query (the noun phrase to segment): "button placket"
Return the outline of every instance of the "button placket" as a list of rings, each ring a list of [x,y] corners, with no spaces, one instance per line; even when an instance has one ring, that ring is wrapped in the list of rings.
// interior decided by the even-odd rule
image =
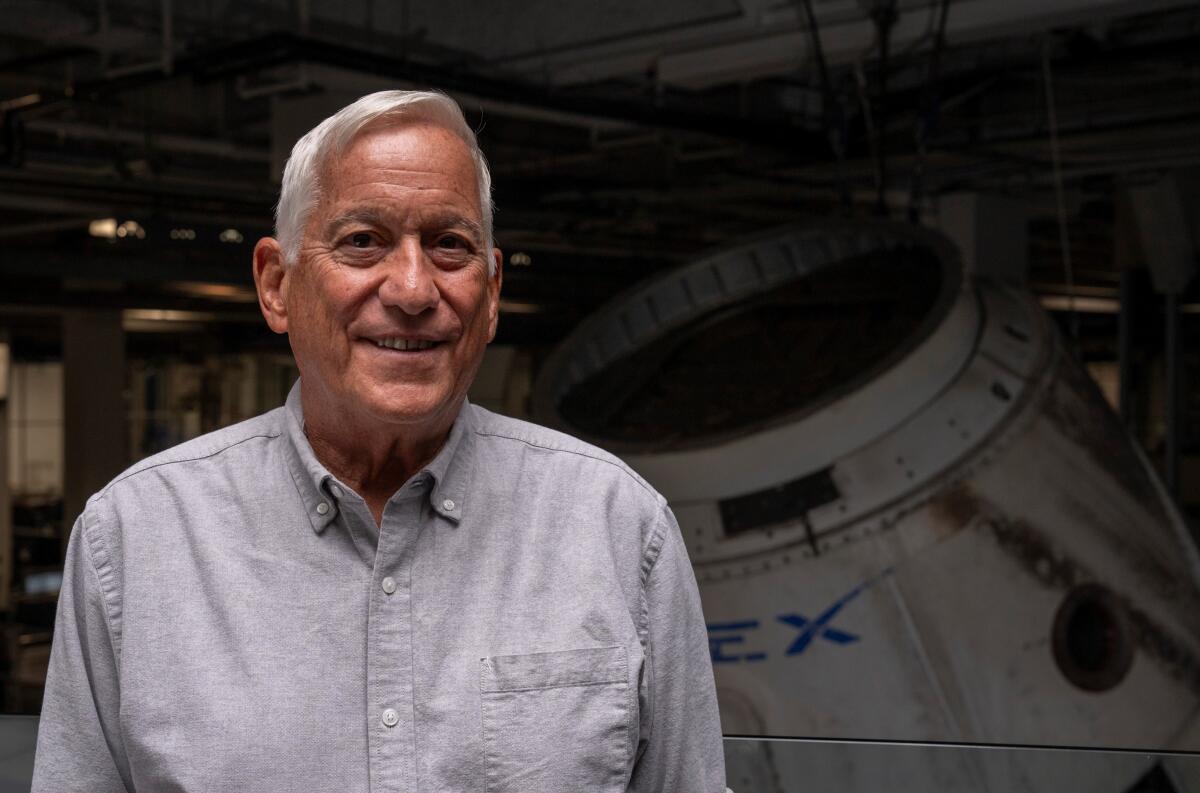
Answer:
[[[398,793],[413,784],[414,765],[413,722],[415,715],[413,699],[413,611],[409,584],[420,521],[418,498],[391,502],[386,506],[379,531],[374,566],[376,577],[386,571],[391,574],[377,578],[370,597],[368,619],[367,696],[375,715],[369,735],[372,788],[389,793]]]

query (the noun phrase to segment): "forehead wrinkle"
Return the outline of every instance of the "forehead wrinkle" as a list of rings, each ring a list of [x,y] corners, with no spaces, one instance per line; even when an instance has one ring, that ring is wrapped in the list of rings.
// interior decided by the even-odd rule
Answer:
[[[412,213],[397,213],[384,208],[373,206],[363,206],[352,208],[333,217],[326,225],[327,230],[334,231],[346,225],[356,222],[360,222],[381,227],[390,225],[392,221],[402,215],[419,217],[421,222],[440,227],[457,228],[467,232],[477,241],[482,240],[483,232],[481,224],[454,210],[430,209],[426,210],[418,209]]]
[[[403,128],[395,130],[386,129],[366,131],[363,136],[351,142],[349,148],[330,158],[323,164],[321,176],[342,181],[342,189],[380,180],[373,176],[391,176],[396,180],[390,186],[413,189],[444,189],[455,193],[470,201],[478,202],[479,177],[469,153],[465,148],[454,158],[456,162],[449,168],[423,169],[423,157],[404,145],[398,153],[389,143],[387,135],[392,131],[401,132]],[[406,184],[406,177],[428,182],[431,176],[435,184]],[[426,142],[425,149],[444,149],[446,140],[431,144]],[[466,146],[457,136],[452,136],[454,145]],[[439,135],[443,130],[435,126],[432,131]]]

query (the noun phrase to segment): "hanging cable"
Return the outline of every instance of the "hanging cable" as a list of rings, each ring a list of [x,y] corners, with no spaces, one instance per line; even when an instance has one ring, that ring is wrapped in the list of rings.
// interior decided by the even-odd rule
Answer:
[[[1069,316],[1069,335],[1077,358],[1079,350],[1079,315],[1076,309],[1073,265],[1071,253],[1058,134],[1058,128],[1050,53],[1051,40],[1048,35],[1043,41],[1042,56],[1042,72],[1048,122],[1060,241],[1067,292],[1067,300]]]
[[[922,111],[918,118],[915,126],[916,152],[911,187],[909,209],[909,221],[916,225],[920,219],[921,204],[924,199],[924,187],[925,165],[929,141],[939,122],[940,112],[940,61],[945,42],[945,34],[950,0],[941,0],[939,17],[934,42]]]
[[[889,48],[892,28],[897,20],[896,0],[874,0],[870,10],[870,15],[876,27],[878,39],[878,73],[876,99],[876,178],[878,191],[875,210],[877,215],[884,216],[888,214],[886,198],[887,182],[887,154],[886,145],[887,111],[886,104],[888,96],[887,81],[889,65]]]
[[[871,159],[877,163],[879,159],[879,136],[875,124],[872,106],[868,91],[869,87],[862,60],[855,60],[853,71],[857,96],[870,152]],[[878,187],[879,174],[876,170],[876,178]]]
[[[823,50],[818,24],[812,6],[811,0],[796,0],[806,19],[808,32],[817,67],[822,93],[822,121],[836,160],[838,189],[843,211],[849,213],[852,207],[852,197],[845,171],[846,135],[842,109],[833,89],[826,59]]]

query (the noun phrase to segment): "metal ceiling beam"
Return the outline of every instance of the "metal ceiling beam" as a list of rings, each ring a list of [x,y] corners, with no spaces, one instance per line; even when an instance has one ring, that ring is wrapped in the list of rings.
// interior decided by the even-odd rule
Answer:
[[[670,106],[669,96],[662,105],[640,99],[627,99],[570,92],[394,57],[290,33],[273,33],[259,38],[175,58],[171,75],[161,71],[137,73],[77,84],[72,91],[45,92],[7,99],[8,116],[32,112],[79,97],[99,101],[105,97],[187,75],[200,82],[216,81],[290,63],[315,63],[439,88],[458,95],[476,97],[492,102],[538,110],[546,110],[685,133],[707,135],[775,148],[823,152],[829,147],[823,136],[783,120],[757,119],[723,113]]]
[[[0,73],[7,73],[19,71],[61,61],[67,61],[77,58],[88,57],[96,55],[96,50],[83,46],[66,46],[46,50],[26,56],[20,56],[4,61],[0,61]]]
[[[120,245],[112,245],[112,252],[91,250],[84,256],[81,252],[39,248],[6,247],[0,254],[0,277],[10,284],[15,280],[33,278],[85,278],[92,282],[129,282],[200,281],[210,283],[247,285],[252,283],[249,253],[239,251],[239,256],[214,257],[210,248],[190,253],[168,251],[160,246],[155,248],[153,255],[131,253]]]
[[[160,183],[61,177],[0,169],[0,207],[67,213],[161,212],[176,220],[204,223],[259,224],[271,217],[271,209],[277,197],[269,184],[264,183],[262,192],[255,192],[244,184],[236,184],[221,192],[214,188],[203,189],[192,185],[170,186]]]
[[[270,163],[270,152],[265,148],[258,148],[217,139],[210,139],[166,133],[148,133],[142,130],[112,128],[99,125],[79,122],[39,119],[28,122],[25,127],[30,131],[52,134],[62,139],[88,140],[144,146],[148,143],[154,149],[216,157],[224,159],[266,163]]]
[[[810,58],[807,30],[791,7],[754,20],[744,18],[649,35],[588,47],[567,48],[548,53],[532,53],[519,59],[501,60],[502,66],[517,73],[546,74],[553,84],[560,87],[654,73],[660,83],[693,89],[773,75],[796,73]],[[977,0],[955,0],[949,16],[947,39],[953,47],[1016,35],[1045,32],[1057,27],[1082,24],[1094,25],[1125,16],[1141,15],[1195,6],[1187,0]],[[834,66],[856,62],[871,48],[875,32],[865,12],[847,13],[848,3],[822,4],[819,20],[827,57]],[[939,3],[930,0],[900,3],[901,18],[894,31],[894,48],[899,52],[933,43],[930,33]]]

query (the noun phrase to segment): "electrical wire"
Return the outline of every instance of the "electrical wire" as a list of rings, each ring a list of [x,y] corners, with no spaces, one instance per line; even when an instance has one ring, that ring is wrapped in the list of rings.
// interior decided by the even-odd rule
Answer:
[[[1063,179],[1058,136],[1058,129],[1055,98],[1053,88],[1053,77],[1050,56],[1051,39],[1047,37],[1043,40],[1042,57],[1042,69],[1050,142],[1058,219],[1060,243],[1064,268],[1064,274],[1068,296],[1069,333],[1073,346],[1078,354],[1079,338],[1079,317],[1074,300],[1074,274],[1068,230]]]
[[[818,71],[822,93],[822,120],[837,163],[837,181],[843,209],[848,213],[852,207],[852,196],[844,171],[844,165],[846,149],[844,120],[842,116],[840,104],[833,90],[826,59],[823,50],[818,24],[812,6],[811,0],[797,0],[806,18],[808,31]]]
[[[877,166],[880,160],[879,146],[880,134],[876,127],[872,105],[868,92],[868,84],[862,60],[856,60],[853,69],[856,89],[868,142],[877,188],[882,190],[879,171]]]
[[[918,117],[915,127],[916,149],[911,186],[909,210],[909,220],[914,224],[919,223],[921,206],[924,196],[924,179],[926,158],[931,131],[937,127],[940,110],[940,61],[945,42],[945,34],[950,0],[941,0],[938,20],[926,89],[923,112]]]
[[[891,31],[898,18],[896,7],[896,0],[877,0],[870,10],[870,14],[878,32],[878,71],[876,97],[877,137],[876,154],[877,186],[878,190],[875,209],[877,215],[885,217],[888,213],[886,197],[887,183],[887,158],[886,141],[889,57]]]

